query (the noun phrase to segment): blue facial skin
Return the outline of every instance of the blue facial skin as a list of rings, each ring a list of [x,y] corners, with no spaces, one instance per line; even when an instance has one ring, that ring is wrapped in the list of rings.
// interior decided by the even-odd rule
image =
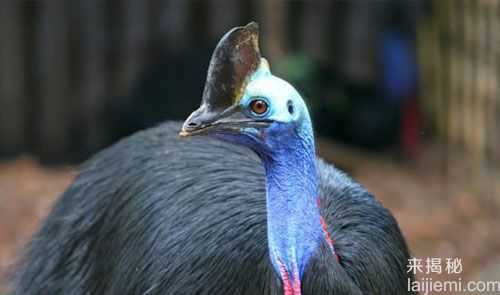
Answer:
[[[221,139],[250,147],[259,155],[263,162],[266,174],[268,242],[271,261],[277,273],[283,275],[281,271],[285,269],[290,279],[300,281],[305,268],[310,258],[315,252],[324,236],[320,221],[320,214],[317,206],[318,188],[314,139],[311,121],[306,105],[297,91],[287,82],[272,75],[265,60],[251,78],[239,103],[242,110],[250,119],[267,119],[272,121],[271,126],[260,128],[241,128],[238,133],[216,135]],[[260,115],[253,113],[250,108],[250,103],[257,98],[266,101],[269,109],[264,114]]]

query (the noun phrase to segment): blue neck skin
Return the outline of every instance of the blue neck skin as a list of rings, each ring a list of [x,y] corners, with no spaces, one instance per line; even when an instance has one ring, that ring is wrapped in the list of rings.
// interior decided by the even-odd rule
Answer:
[[[312,128],[309,120],[304,120],[301,125],[294,129],[283,130],[284,126],[273,127],[265,137],[267,148],[265,154],[261,154],[266,174],[267,210],[268,242],[271,259],[276,271],[283,276],[283,269],[287,272],[290,281],[299,283],[309,260],[315,252],[324,236],[320,220],[320,212],[317,204],[318,192],[318,186],[315,149]]]
[[[254,129],[248,132],[246,136],[231,134],[217,134],[216,137],[228,141],[248,146],[254,150],[261,158],[265,167],[266,181],[268,247],[272,264],[284,283],[289,283],[293,286],[299,286],[305,269],[310,258],[314,255],[325,235],[322,228],[317,200],[319,196],[314,139],[310,121],[306,118],[298,125],[290,128],[290,124],[274,123],[267,130],[256,133]]]

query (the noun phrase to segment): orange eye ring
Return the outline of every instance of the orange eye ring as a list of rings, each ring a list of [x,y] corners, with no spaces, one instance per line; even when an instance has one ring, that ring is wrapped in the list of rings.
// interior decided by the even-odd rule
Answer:
[[[254,99],[250,104],[250,108],[252,112],[258,115],[262,115],[266,113],[268,109],[268,105],[267,102],[261,99]]]

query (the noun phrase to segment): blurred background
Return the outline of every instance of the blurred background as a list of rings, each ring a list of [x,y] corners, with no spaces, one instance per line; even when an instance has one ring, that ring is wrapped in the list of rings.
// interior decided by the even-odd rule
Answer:
[[[500,279],[500,238],[497,227],[500,223],[500,132],[500,0],[394,0],[362,1],[209,0],[205,1],[165,0],[136,1],[132,0],[0,0],[0,293],[5,283],[7,270],[55,200],[77,173],[78,165],[93,154],[127,135],[167,120],[183,120],[199,104],[210,57],[218,39],[230,28],[254,20],[261,24],[261,50],[270,62],[272,71],[294,84],[309,103],[316,128],[321,156],[345,170],[372,191],[396,216],[415,257],[462,258],[464,280]],[[420,274],[435,279],[453,279],[447,274]]]

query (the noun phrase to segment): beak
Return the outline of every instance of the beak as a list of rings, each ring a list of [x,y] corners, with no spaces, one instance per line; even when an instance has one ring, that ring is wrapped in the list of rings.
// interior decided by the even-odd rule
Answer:
[[[181,137],[185,137],[193,135],[204,134],[208,133],[210,131],[216,131],[213,129],[235,129],[238,127],[236,122],[239,121],[232,117],[234,117],[241,113],[236,106],[231,106],[226,109],[219,112],[209,109],[208,105],[202,104],[199,108],[190,115],[185,121],[179,134]]]
[[[211,59],[202,98],[201,106],[190,115],[184,123],[179,135],[183,137],[216,131],[221,129],[235,131],[244,126],[264,123],[251,121],[242,113],[239,103],[252,74],[257,70],[261,62],[261,57],[258,43],[259,29],[257,23],[252,22],[243,27],[235,27],[223,36],[216,47]]]
[[[272,120],[263,119],[259,120],[251,119],[247,118],[240,110],[239,106],[231,106],[220,113],[207,110],[206,106],[202,105],[201,107],[192,113],[184,123],[178,136],[185,137],[195,135],[206,134],[220,131],[236,133],[240,132],[242,128],[255,127],[268,127],[272,122]]]

